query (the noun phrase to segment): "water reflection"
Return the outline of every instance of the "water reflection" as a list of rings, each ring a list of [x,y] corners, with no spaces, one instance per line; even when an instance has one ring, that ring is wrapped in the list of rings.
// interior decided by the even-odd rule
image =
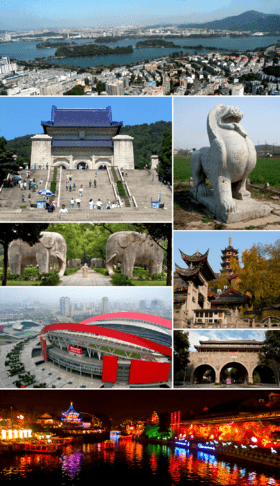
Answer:
[[[106,476],[106,482],[116,482],[120,478],[128,483],[139,482],[144,482],[155,485],[163,481],[168,486],[177,486],[184,483],[194,486],[202,484],[208,485],[233,486],[280,486],[279,472],[274,478],[270,474],[270,470],[262,469],[253,465],[238,463],[233,460],[221,460],[211,452],[198,451],[197,453],[191,450],[178,447],[174,449],[167,445],[151,444],[144,444],[131,440],[115,441],[115,449],[105,449],[103,443],[97,444],[85,444],[75,447],[67,447],[61,456],[40,454],[0,456],[0,480],[13,480],[13,482],[25,480],[29,484],[35,472],[39,480],[46,473],[52,472],[52,485],[68,484],[76,479],[86,483],[92,480],[92,468],[98,468],[101,475]]]

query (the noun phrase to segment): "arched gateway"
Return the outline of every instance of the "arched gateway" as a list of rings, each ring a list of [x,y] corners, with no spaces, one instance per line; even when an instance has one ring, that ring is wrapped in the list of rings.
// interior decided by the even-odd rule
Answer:
[[[59,109],[55,106],[52,106],[51,117],[51,121],[42,121],[41,124],[45,133],[31,137],[32,142],[31,151],[31,168],[34,168],[34,164],[40,165],[57,166],[67,167],[71,171],[78,167],[86,168],[92,170],[98,169],[103,163],[106,167],[113,166],[126,169],[134,169],[134,163],[133,138],[128,135],[121,135],[120,131],[124,122],[116,122],[112,120],[111,106],[104,109]]]
[[[262,366],[259,357],[259,353],[262,348],[263,342],[254,340],[248,341],[233,340],[227,341],[219,341],[210,340],[206,341],[201,341],[195,347],[197,351],[190,353],[190,362],[189,366],[191,383],[196,384],[218,383],[223,384],[229,383],[238,384],[247,384],[255,382],[268,383],[275,383],[275,379],[273,369],[267,366]]]

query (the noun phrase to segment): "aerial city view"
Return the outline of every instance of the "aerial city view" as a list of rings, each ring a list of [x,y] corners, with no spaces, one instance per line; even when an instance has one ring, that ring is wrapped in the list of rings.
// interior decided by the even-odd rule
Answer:
[[[96,482],[177,486],[280,486],[280,105],[280,0],[215,0],[211,2],[127,0],[109,1],[86,0],[81,4],[71,0],[25,2],[10,0],[0,6],[0,484],[71,486]]]

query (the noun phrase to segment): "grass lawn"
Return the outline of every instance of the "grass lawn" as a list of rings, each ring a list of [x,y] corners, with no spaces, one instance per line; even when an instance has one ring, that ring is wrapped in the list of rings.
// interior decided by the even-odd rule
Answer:
[[[174,182],[183,182],[181,181],[187,182],[192,175],[191,173],[190,160],[191,156],[174,156]]]
[[[37,286],[41,284],[43,282],[41,281],[25,281],[11,280],[7,280],[7,286]],[[2,280],[0,280],[0,286],[2,286]]]
[[[248,177],[252,184],[263,185],[267,182],[276,189],[280,187],[280,159],[268,159],[258,158],[256,166],[254,170],[250,173]],[[191,173],[190,160],[191,156],[174,156],[174,182],[187,182],[192,175]]]
[[[131,280],[133,286],[166,286],[166,281],[141,281]]]

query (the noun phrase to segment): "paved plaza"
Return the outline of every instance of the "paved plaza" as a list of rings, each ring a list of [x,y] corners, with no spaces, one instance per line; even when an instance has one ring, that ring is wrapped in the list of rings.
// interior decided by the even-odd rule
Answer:
[[[65,276],[61,277],[62,282],[58,286],[112,286],[112,284],[109,277],[104,276],[94,271],[93,269],[89,268],[88,271],[88,277],[84,278],[82,269],[78,270],[75,274],[69,276]]]

